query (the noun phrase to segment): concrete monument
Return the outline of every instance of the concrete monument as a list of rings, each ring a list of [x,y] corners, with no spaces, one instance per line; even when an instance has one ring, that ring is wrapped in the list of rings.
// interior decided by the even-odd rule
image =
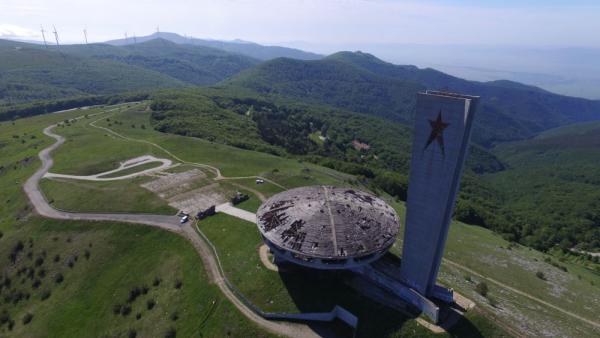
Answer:
[[[428,299],[435,298],[449,302],[453,300],[452,290],[437,286],[436,281],[442,257],[465,159],[467,155],[473,119],[479,97],[432,91],[418,94],[417,105],[407,201],[406,225],[405,229],[402,260],[400,274],[402,282],[421,296]],[[423,308],[421,303],[427,299],[413,302],[431,317],[438,317],[434,305]]]

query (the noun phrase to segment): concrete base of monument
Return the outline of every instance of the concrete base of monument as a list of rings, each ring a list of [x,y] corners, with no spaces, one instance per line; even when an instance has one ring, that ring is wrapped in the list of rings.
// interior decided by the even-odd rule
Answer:
[[[354,274],[353,276],[344,280],[347,285],[363,295],[379,303],[389,307],[410,318],[414,318],[418,324],[428,329],[434,333],[442,333],[446,332],[459,322],[466,312],[474,308],[475,304],[458,293],[454,293],[455,301],[451,304],[439,301],[432,302],[437,308],[437,322],[433,322],[430,317],[425,315],[423,311],[409,301],[401,297],[396,293],[375,283],[369,278],[361,274]]]
[[[450,289],[436,285],[430,298],[424,296],[402,282],[400,278],[399,268],[400,260],[394,256],[386,255],[381,259],[367,266],[354,269],[355,275],[349,282],[356,290],[377,301],[416,318],[419,323],[435,332],[442,332],[453,326],[465,312],[473,307],[474,303]],[[429,320],[424,319],[421,314],[425,315]]]

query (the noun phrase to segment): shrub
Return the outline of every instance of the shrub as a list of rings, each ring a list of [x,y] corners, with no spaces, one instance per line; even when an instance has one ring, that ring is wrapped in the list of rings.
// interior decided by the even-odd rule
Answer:
[[[137,312],[135,318],[136,316],[136,320],[137,320],[141,319],[142,315],[140,312]]]
[[[175,338],[176,336],[176,332],[175,328],[170,327],[165,333],[165,338]]]
[[[22,320],[23,324],[26,325],[31,322],[31,321],[33,318],[33,314],[29,313],[25,314],[25,315]]]
[[[91,256],[91,252],[87,249],[85,249],[84,256],[87,259],[85,260],[89,260],[90,256]]]
[[[54,262],[59,262],[60,260],[60,255],[56,254],[54,257]]]
[[[489,290],[487,284],[484,282],[479,282],[476,286],[475,290],[478,293],[482,296],[486,298]]]
[[[41,300],[43,301],[49,298],[51,294],[52,293],[48,290],[44,290],[41,294]]]
[[[118,304],[113,305],[113,313],[116,315],[120,314],[121,312],[122,305],[117,303]]]
[[[139,287],[135,287],[130,290],[127,302],[130,303],[134,301],[140,296],[142,291],[141,290]]]
[[[170,317],[172,319],[170,320],[177,321],[179,319],[179,315],[178,315],[177,311],[176,311],[172,313]]]
[[[128,316],[131,312],[131,306],[127,304],[121,307],[121,315],[124,316]]]
[[[154,281],[153,282],[153,286],[158,287],[160,285],[161,281],[162,280],[158,277],[155,277]]]
[[[36,278],[32,284],[33,288],[38,289],[41,284],[41,280],[37,279]]]
[[[135,329],[130,329],[128,332],[128,338],[135,338],[137,337],[137,333]]]
[[[182,286],[182,281],[178,279],[176,279],[175,283],[175,287],[176,289],[180,289]]]
[[[4,325],[4,324],[9,322],[11,319],[9,314],[6,309],[3,309],[1,313],[0,314],[0,326]]]
[[[153,299],[149,299],[147,302],[147,309],[149,310],[153,309],[156,304],[156,303]]]
[[[54,277],[54,279],[55,283],[60,284],[64,279],[63,275],[61,273],[57,273]]]
[[[148,287],[144,285],[141,289],[141,293],[145,295],[146,294],[149,292],[149,288]]]
[[[535,275],[536,275],[536,277],[542,280],[546,280],[546,278],[543,272],[539,271],[537,271]]]
[[[472,281],[472,277],[470,275],[466,274],[465,276],[464,274],[464,278],[467,282],[471,283]]]

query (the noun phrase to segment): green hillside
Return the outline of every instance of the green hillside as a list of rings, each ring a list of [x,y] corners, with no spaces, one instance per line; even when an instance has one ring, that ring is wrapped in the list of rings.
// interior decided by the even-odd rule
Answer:
[[[571,123],[600,119],[600,102],[552,94],[537,88],[506,81],[497,81],[486,83],[463,80],[432,69],[422,69],[412,66],[402,66],[390,64],[365,53],[339,52],[319,61],[306,61],[279,59],[264,63],[240,74],[223,84],[245,87],[264,94],[278,95],[330,105],[354,111],[367,113],[403,122],[409,121],[414,113],[415,93],[425,89],[445,90],[479,95],[483,97],[474,132],[474,141],[485,146],[490,146],[500,142],[527,138],[547,129]]]
[[[207,47],[178,45],[165,40],[156,40],[124,47],[97,44],[87,45],[69,45],[61,46],[60,50],[55,47],[46,48],[36,45],[4,40],[0,40],[0,105],[14,104],[39,100],[53,99],[95,94],[113,94],[128,91],[151,90],[184,86],[213,84],[257,63],[254,59],[237,54],[230,53]]]
[[[600,122],[580,123],[547,131],[530,140],[498,146],[493,152],[509,166],[506,171],[484,176],[485,180],[500,192],[505,203],[520,219],[514,224],[520,228],[520,235],[524,243],[544,248],[557,245],[566,250],[575,247],[583,250],[596,251],[600,249]]]
[[[112,60],[147,69],[161,73],[187,83],[198,85],[206,85],[216,83],[258,63],[258,61],[249,57],[208,47],[188,45],[180,45],[164,39],[154,39],[146,42],[118,47],[100,44],[90,45],[69,45],[64,48],[68,53],[105,60]]]
[[[0,40],[0,104],[5,104],[25,102],[33,100],[50,99],[89,94],[101,94],[116,93],[125,91],[151,89],[161,87],[178,87],[186,84],[171,77],[152,71],[109,60],[85,58],[67,53],[62,53],[54,49],[45,49],[39,46]]]

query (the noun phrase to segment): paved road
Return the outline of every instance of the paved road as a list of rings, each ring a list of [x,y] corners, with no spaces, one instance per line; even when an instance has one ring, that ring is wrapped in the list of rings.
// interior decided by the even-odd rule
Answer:
[[[234,207],[231,203],[226,203],[216,206],[215,211],[224,213],[243,220],[254,223],[257,223],[257,219],[256,214],[239,208]]]
[[[46,178],[62,178],[78,180],[95,181],[111,181],[128,179],[147,174],[164,170],[170,168],[173,163],[170,159],[157,158],[151,155],[145,155],[122,162],[118,168],[93,175],[73,175],[59,174],[48,172],[43,176]],[[117,174],[122,171],[137,167],[149,163],[153,163],[158,161],[162,165],[121,176],[105,177],[110,175]]]
[[[65,142],[65,138],[51,131],[57,125],[52,125],[44,129],[44,134],[55,139],[55,143],[41,151],[38,155],[43,165],[24,183],[24,190],[37,213],[44,217],[68,220],[101,221],[121,222],[148,225],[174,232],[188,239],[192,244],[202,259],[208,274],[210,281],[216,283],[222,292],[238,309],[245,316],[263,328],[273,333],[290,337],[320,337],[306,325],[284,322],[275,322],[267,320],[256,314],[234,295],[226,285],[213,253],[208,246],[201,238],[189,222],[183,225],[179,224],[179,220],[176,216],[154,215],[123,214],[83,213],[75,213],[56,210],[49,205],[39,188],[39,181],[49,170],[54,165],[50,154]],[[105,112],[115,111],[117,108]]]

